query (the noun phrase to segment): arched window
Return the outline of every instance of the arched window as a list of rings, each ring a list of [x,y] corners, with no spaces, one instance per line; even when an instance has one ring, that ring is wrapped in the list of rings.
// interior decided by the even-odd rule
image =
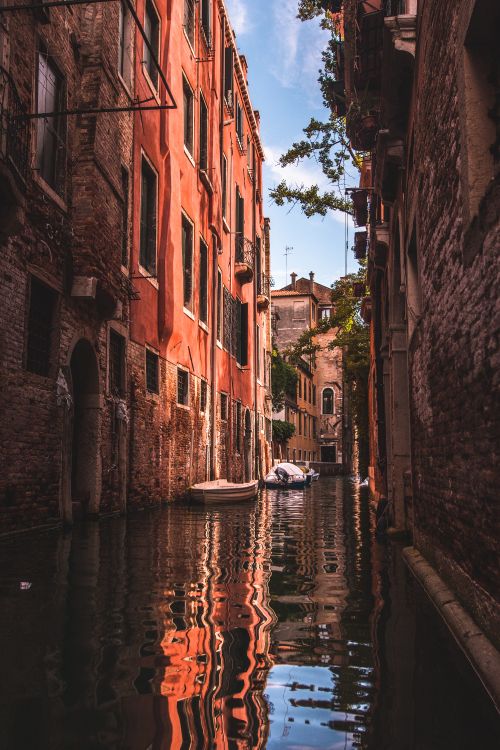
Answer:
[[[327,415],[334,414],[334,393],[332,388],[324,388],[322,396],[322,414]]]

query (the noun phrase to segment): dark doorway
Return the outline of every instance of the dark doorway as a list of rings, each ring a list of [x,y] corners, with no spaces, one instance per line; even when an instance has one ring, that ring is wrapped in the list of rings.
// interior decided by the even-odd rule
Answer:
[[[245,429],[244,438],[244,470],[245,472],[244,481],[250,481],[252,477],[252,438],[251,415],[248,409],[245,412],[245,421],[244,425]]]
[[[324,462],[336,463],[336,446],[321,446],[321,461]]]
[[[94,349],[88,340],[80,339],[73,352],[70,365],[73,390],[73,427],[71,435],[71,498],[75,516],[99,512],[101,476],[99,457],[100,413],[99,380],[98,365]]]

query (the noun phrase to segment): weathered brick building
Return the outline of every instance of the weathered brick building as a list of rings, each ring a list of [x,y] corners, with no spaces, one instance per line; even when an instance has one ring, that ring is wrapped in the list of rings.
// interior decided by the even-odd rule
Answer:
[[[73,514],[95,514],[154,504],[183,494],[191,482],[213,475],[240,478],[264,472],[269,459],[270,408],[269,385],[270,318],[269,301],[269,228],[262,215],[262,157],[258,116],[249,102],[245,59],[239,55],[223,1],[155,3],[125,0],[0,12],[0,227],[2,304],[0,326],[1,425],[0,523],[3,531],[73,520]]]
[[[313,461],[336,466],[338,471],[350,469],[350,450],[345,451],[344,446],[348,433],[344,419],[345,396],[343,378],[343,357],[341,349],[329,346],[335,341],[335,329],[315,335],[315,342],[320,347],[317,352],[297,365],[298,382],[295,397],[287,396],[283,413],[277,416],[295,425],[295,434],[287,443],[285,459],[292,461]],[[280,351],[284,351],[296,342],[307,329],[314,328],[319,320],[330,317],[332,307],[331,288],[314,281],[314,273],[311,272],[308,279],[291,274],[292,283],[271,293],[273,311],[275,343]]]
[[[345,42],[339,45],[337,77],[345,89],[348,133],[355,148],[367,152],[360,188],[353,196],[358,224],[368,228],[358,239],[357,256],[368,253],[368,278],[371,294],[364,302],[365,318],[371,321],[372,349],[371,389],[372,449],[371,486],[376,495],[387,495],[393,526],[412,531],[414,547],[406,553],[412,569],[421,578],[495,699],[500,700],[490,667],[499,659],[490,642],[499,645],[500,603],[498,482],[499,346],[498,291],[499,287],[500,201],[500,71],[498,61],[499,4],[493,0],[361,2],[343,0]]]

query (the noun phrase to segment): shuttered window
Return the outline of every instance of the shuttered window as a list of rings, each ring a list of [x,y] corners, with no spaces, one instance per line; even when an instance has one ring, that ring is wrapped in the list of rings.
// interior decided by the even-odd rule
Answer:
[[[183,304],[185,308],[192,310],[192,296],[193,288],[192,280],[193,258],[193,227],[190,221],[183,214],[182,221],[182,246],[183,268]]]

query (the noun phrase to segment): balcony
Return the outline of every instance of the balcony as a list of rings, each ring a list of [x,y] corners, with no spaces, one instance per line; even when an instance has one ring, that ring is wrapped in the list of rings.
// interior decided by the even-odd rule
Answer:
[[[366,226],[368,219],[368,191],[364,189],[357,189],[351,191],[351,198],[353,205],[353,210],[354,222],[357,227]]]
[[[18,94],[12,77],[6,69],[0,66],[0,221],[3,236],[9,236],[15,234],[23,223],[25,202],[24,195],[25,183],[28,174],[29,158],[29,123],[25,116],[27,111]]]
[[[367,234],[366,230],[361,232],[356,232],[354,236],[355,237],[354,254],[357,260],[361,260],[366,257],[367,245]]]
[[[273,281],[271,277],[265,274],[261,274],[257,281],[257,307],[259,311],[264,311],[269,307],[271,294],[271,286],[273,285]]]
[[[248,239],[237,234],[236,239],[235,270],[235,275],[242,284],[252,281],[254,273],[254,269],[255,249],[253,243]]]

